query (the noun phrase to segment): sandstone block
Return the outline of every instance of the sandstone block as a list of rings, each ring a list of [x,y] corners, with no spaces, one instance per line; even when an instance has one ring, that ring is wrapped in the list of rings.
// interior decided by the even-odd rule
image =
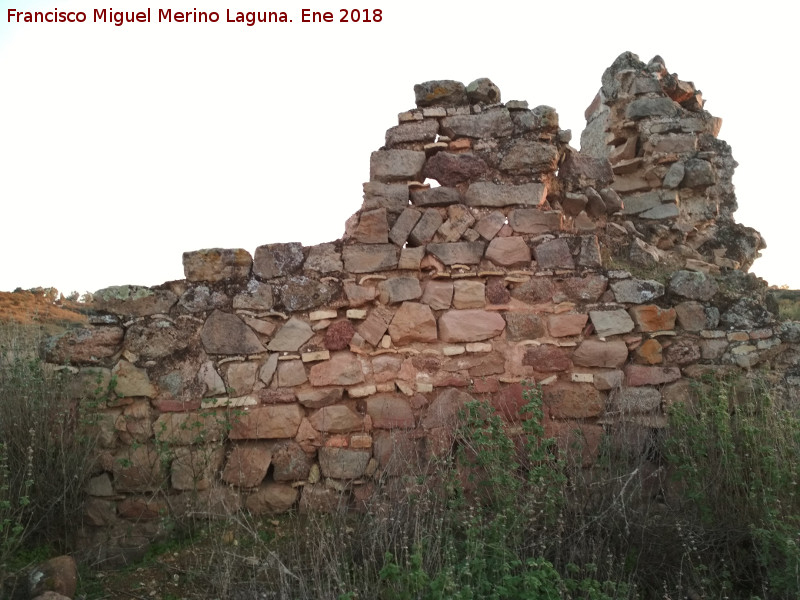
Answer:
[[[408,401],[404,398],[399,396],[387,394],[380,394],[371,397],[366,400],[367,413],[372,420],[373,427],[380,429],[413,429],[415,425],[414,416]]]
[[[447,342],[474,342],[489,339],[500,334],[507,324],[502,316],[494,312],[474,309],[468,310],[450,310],[441,315],[439,322],[440,340]]]
[[[485,245],[484,242],[477,241],[475,242],[432,243],[427,245],[427,251],[433,255],[446,265],[463,264],[470,265],[475,264],[479,264],[483,257]]]
[[[453,303],[454,308],[460,309],[481,308],[485,307],[485,286],[481,281],[458,280],[453,283],[454,290]]]
[[[573,365],[566,351],[559,347],[547,344],[537,346],[530,346],[526,348],[522,364],[530,366],[536,371],[543,372],[557,372],[569,370]]]
[[[261,486],[257,491],[252,494],[248,495],[245,501],[245,506],[253,515],[272,514],[284,512],[290,509],[295,503],[299,494],[298,489],[287,484],[270,482]]]
[[[389,231],[387,217],[387,212],[385,208],[379,208],[371,210],[367,210],[361,213],[358,225],[353,235],[354,238],[357,242],[365,244],[387,244],[389,240]]]
[[[572,359],[576,365],[587,367],[596,367],[611,368],[620,367],[626,362],[628,355],[628,351],[627,346],[624,341],[618,340],[606,342],[594,339],[585,339],[580,345],[573,354]]]
[[[663,296],[665,289],[661,283],[651,280],[629,279],[625,279],[612,283],[610,286],[618,303],[643,304]]]
[[[145,369],[138,368],[134,365],[124,360],[120,360],[114,367],[111,372],[112,376],[116,378],[116,385],[114,389],[117,396],[122,397],[145,397],[152,398],[156,396],[156,390],[150,381]]]
[[[400,251],[400,258],[398,264],[398,269],[403,270],[411,270],[416,271],[420,270],[422,261],[425,255],[425,246],[420,246],[418,247],[403,247]]]
[[[291,360],[289,361],[282,361],[278,363],[277,372],[277,385],[280,387],[291,387],[304,384],[308,379],[307,374],[302,360]]]
[[[590,384],[586,384],[562,382],[557,382],[543,388],[543,403],[551,417],[555,419],[580,419],[600,416],[604,410],[603,398],[597,389]]]
[[[411,232],[421,217],[423,212],[413,208],[405,208],[400,215],[390,231],[389,236],[390,240],[395,244],[401,247],[405,244]]]
[[[345,268],[345,270],[351,273],[366,273],[393,269],[397,266],[399,249],[393,244],[372,244],[368,245],[360,245],[346,246],[342,252]]]
[[[233,308],[237,310],[239,309],[263,311],[270,310],[274,302],[272,287],[268,283],[263,283],[255,279],[252,279],[248,281],[245,291],[233,297]]]
[[[95,309],[112,313],[121,316],[136,317],[147,316],[160,313],[168,313],[171,307],[175,305],[178,299],[176,295],[170,290],[156,289],[140,286],[124,285],[126,286],[115,286],[102,289],[92,295],[92,305]]]
[[[307,479],[311,470],[312,462],[310,458],[298,443],[294,441],[288,440],[275,443],[272,450],[273,480],[277,482],[282,481],[301,481]]]
[[[688,331],[701,331],[709,326],[707,320],[705,305],[695,301],[687,301],[676,305],[675,309],[678,323],[681,328]]]
[[[305,261],[304,268],[309,271],[314,271],[321,274],[341,272],[344,268],[341,258],[341,253],[336,250],[336,245],[332,243],[322,243],[308,248],[308,256]]]
[[[382,182],[405,181],[419,180],[425,161],[425,153],[421,151],[394,149],[372,152],[370,159],[370,179]]]
[[[429,280],[425,284],[424,291],[420,302],[428,305],[435,310],[450,309],[454,293],[454,285],[452,281]]]
[[[681,378],[681,373],[679,367],[665,367],[636,365],[632,364],[625,367],[626,385],[633,387],[652,385],[659,385],[672,382]]]
[[[315,387],[349,385],[353,385],[364,381],[364,375],[361,363],[356,355],[349,352],[338,352],[333,354],[329,360],[321,362],[312,366],[309,373],[310,384]]]
[[[537,314],[532,313],[508,312],[505,317],[507,325],[506,334],[506,338],[511,341],[528,340],[533,340],[542,337],[546,334],[545,327],[541,317]]]
[[[439,211],[433,208],[426,209],[409,235],[409,242],[413,245],[422,245],[430,241],[443,223],[443,219]]]
[[[313,336],[313,330],[309,324],[297,317],[292,317],[285,323],[268,344],[269,351],[278,352],[282,351],[289,352],[295,352]]]
[[[388,327],[392,342],[397,345],[404,345],[415,342],[429,343],[437,341],[437,329],[435,317],[429,305],[413,302],[403,302]]]
[[[454,428],[458,423],[458,417],[459,413],[464,407],[466,403],[474,400],[469,394],[454,388],[444,388],[430,404],[421,423],[423,427],[427,430],[438,428]]]
[[[606,158],[595,157],[579,152],[569,152],[563,163],[559,168],[559,178],[575,188],[584,188],[587,184],[601,186],[610,184],[614,177],[611,165]]]
[[[319,457],[320,469],[323,475],[335,479],[355,479],[364,475],[368,463],[371,456],[371,452],[363,450],[356,450],[341,448],[324,447],[319,450]]]
[[[243,249],[223,249],[215,248],[183,253],[183,264],[185,276],[188,281],[203,281],[211,283],[227,280],[243,280],[249,277],[253,260],[249,252]]]
[[[513,133],[513,124],[508,110],[504,108],[486,110],[475,115],[461,115],[449,116],[441,120],[441,132],[450,137],[465,137],[476,138],[505,137]]]
[[[398,213],[408,206],[409,200],[409,192],[407,182],[397,183],[384,183],[377,181],[371,181],[363,184],[364,196],[363,209],[368,210],[376,208],[386,208],[388,212],[394,213]]]
[[[403,123],[387,130],[385,138],[387,147],[391,147],[403,143],[413,142],[428,143],[434,141],[439,129],[439,124],[437,120],[433,119],[427,119],[420,121]]]
[[[377,287],[379,300],[384,304],[390,304],[412,300],[416,300],[422,296],[422,290],[420,286],[419,279],[415,277],[392,277],[380,282]]]
[[[201,340],[206,351],[210,354],[252,354],[261,352],[265,350],[255,333],[237,316],[217,310],[215,310],[205,322],[201,331]]]
[[[464,203],[469,206],[484,207],[501,207],[517,205],[528,206],[538,206],[546,200],[546,186],[542,183],[530,183],[518,185],[502,185],[491,182],[477,182],[470,184],[464,197]]]
[[[506,267],[519,266],[529,266],[531,261],[531,252],[529,247],[521,237],[511,236],[513,237],[497,238],[492,239],[486,251],[486,258],[490,260],[497,265]]]
[[[461,195],[457,189],[443,186],[432,188],[425,188],[411,191],[411,202],[416,206],[423,207],[446,206],[461,203]]]
[[[302,407],[298,404],[276,404],[248,409],[241,414],[233,417],[232,428],[229,435],[230,439],[270,439],[293,438],[296,434],[301,421],[304,415]]]
[[[372,309],[366,319],[356,329],[358,334],[365,340],[374,346],[378,346],[382,337],[386,332],[393,317],[393,312],[383,306],[379,306]]]
[[[710,301],[719,289],[714,279],[700,272],[682,270],[674,273],[669,283],[669,291],[674,294],[691,300]]]
[[[441,186],[453,186],[476,179],[488,171],[488,165],[479,157],[472,154],[455,154],[447,152],[438,152],[426,162],[423,172],[423,177],[434,179],[439,182]]]
[[[506,221],[505,215],[499,211],[493,211],[479,220],[474,227],[475,231],[486,240],[492,240],[498,233],[504,225]]]
[[[676,316],[676,312],[674,308],[664,309],[652,304],[632,307],[629,312],[641,332],[649,332],[670,330],[674,329]]]
[[[318,431],[328,433],[345,433],[362,430],[364,426],[364,422],[362,417],[347,406],[343,405],[333,405],[320,408],[308,419],[311,426]]]
[[[90,365],[104,363],[108,359],[114,356],[120,350],[124,335],[123,329],[118,327],[88,327],[69,331],[58,337],[48,339],[45,351],[48,362],[59,364]]]
[[[414,85],[415,102],[418,107],[442,106],[446,107],[451,106],[460,106],[469,104],[466,89],[463,83],[452,80],[434,80]]]
[[[588,314],[557,314],[548,317],[547,327],[549,332],[552,337],[567,337],[580,335],[588,322]]]
[[[282,243],[270,244],[257,247],[255,253],[253,267],[254,274],[262,279],[266,279],[298,273],[303,265],[304,257],[302,244],[298,242]]]
[[[196,339],[197,329],[196,321],[187,317],[179,317],[174,320],[161,319],[140,321],[130,326],[126,334],[126,345],[128,350],[136,354],[142,359],[157,359],[165,357],[185,349]]]
[[[272,443],[241,443],[233,446],[228,458],[221,476],[223,481],[229,484],[247,488],[257,487],[265,477],[271,462],[272,454]]]
[[[605,337],[631,332],[634,328],[634,323],[627,312],[621,309],[606,311],[590,311],[589,315],[596,332],[599,337]]]
[[[455,242],[459,240],[476,221],[469,208],[461,204],[455,204],[447,207],[447,211],[448,219],[439,227],[438,234],[443,237],[445,242]],[[477,239],[470,241],[477,241]]]

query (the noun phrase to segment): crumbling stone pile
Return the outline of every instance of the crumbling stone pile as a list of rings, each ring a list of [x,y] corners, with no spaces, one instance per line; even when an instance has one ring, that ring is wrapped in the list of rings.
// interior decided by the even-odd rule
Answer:
[[[256,513],[355,507],[373,494],[377,476],[396,477],[407,465],[451,450],[456,413],[471,398],[486,398],[512,426],[519,421],[525,380],[543,386],[546,429],[566,452],[580,440],[579,462],[591,466],[603,433],[623,421],[646,432],[665,426],[664,406],[685,397],[690,379],[705,373],[785,364],[800,336],[797,327],[777,324],[765,305],[765,283],[743,272],[763,245],[756,233],[733,223],[732,161],[728,146],[716,138],[720,122],[704,111],[695,87],[668,74],[659,58],[645,64],[626,52],[604,73],[602,90],[589,110],[583,152],[573,150],[553,108],[501,101],[500,90],[490,80],[428,82],[415,87],[417,108],[399,114],[399,124],[386,132],[386,146],[372,154],[362,207],[348,221],[343,239],[306,248],[298,243],[267,244],[254,251],[210,249],[184,253],[185,279],[153,288],[120,286],[96,293],[91,326],[52,341],[48,360],[73,369],[80,384],[113,389],[96,410],[103,451],[101,467],[88,492],[86,542],[110,556],[131,554],[157,532],[160,515],[195,511],[220,515],[244,508]]]

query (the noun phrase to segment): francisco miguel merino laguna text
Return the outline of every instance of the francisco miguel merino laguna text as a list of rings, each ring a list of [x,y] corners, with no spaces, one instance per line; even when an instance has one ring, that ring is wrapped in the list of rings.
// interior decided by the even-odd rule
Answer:
[[[335,17],[333,11],[313,11],[309,9],[301,9],[299,23],[330,23],[334,22],[351,23],[381,22],[383,18],[382,9],[338,9],[339,14]],[[56,8],[50,11],[22,11],[9,7],[7,14],[7,23],[87,23],[87,13],[83,11],[60,11]],[[239,11],[225,9],[225,23],[241,23],[251,27],[257,23],[281,23],[294,22],[285,11]],[[116,26],[121,26],[126,23],[151,23],[154,10],[150,8],[140,11],[116,11],[110,9],[93,9],[91,22],[99,22],[112,23]],[[216,23],[221,21],[220,13],[216,11],[177,11],[159,8],[155,14],[158,23]]]

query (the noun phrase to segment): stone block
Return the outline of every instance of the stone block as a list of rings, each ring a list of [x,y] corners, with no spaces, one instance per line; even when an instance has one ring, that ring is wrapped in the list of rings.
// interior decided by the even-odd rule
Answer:
[[[311,415],[308,420],[311,426],[317,431],[328,433],[348,433],[354,431],[361,431],[364,427],[364,421],[362,417],[347,406],[343,405],[332,405],[321,408]]]
[[[552,337],[567,337],[580,335],[583,331],[588,321],[588,314],[569,314],[563,313],[549,316],[547,323],[547,329]]]
[[[491,240],[486,251],[486,258],[490,260],[497,265],[506,267],[519,266],[525,267],[530,266],[531,258],[531,252],[529,247],[522,237],[513,236],[511,237],[495,238]]]
[[[114,391],[118,397],[140,397],[155,398],[157,389],[153,386],[145,369],[139,368],[129,362],[124,360],[120,360],[111,371],[112,377],[116,378],[116,384]]]
[[[226,463],[221,475],[222,480],[226,483],[240,487],[249,488],[257,487],[263,480],[266,475],[272,459],[272,443],[257,442],[255,443],[241,443],[234,445],[228,456]]]
[[[364,196],[363,209],[368,210],[376,208],[386,208],[388,212],[394,213],[398,213],[408,206],[409,200],[409,192],[407,182],[397,183],[384,183],[377,181],[371,181],[363,184]]]
[[[303,246],[298,241],[289,243],[279,243],[260,246],[256,248],[253,264],[253,273],[261,279],[267,279],[294,274],[300,272],[304,261]]]
[[[485,304],[485,284],[479,281],[469,280],[458,280],[453,283],[454,292],[452,304],[454,308],[459,309],[484,308]]]
[[[452,80],[434,80],[414,85],[415,100],[416,106],[421,107],[442,106],[446,107],[467,105],[469,101],[467,95],[466,88],[463,83]]]
[[[364,382],[364,375],[361,363],[357,356],[347,351],[332,354],[330,360],[324,361],[316,364],[310,368],[309,375],[310,384],[315,387],[352,385]]]
[[[537,265],[539,269],[575,269],[575,264],[571,252],[566,240],[562,238],[547,241],[540,244],[534,249]]]
[[[299,494],[298,489],[287,484],[270,482],[263,485],[256,491],[245,498],[245,506],[250,513],[254,515],[275,514],[288,511],[296,502]]]
[[[277,404],[248,409],[232,418],[232,428],[229,435],[230,439],[270,439],[293,438],[296,434],[304,413],[302,407],[298,404]]]
[[[92,365],[106,363],[120,351],[125,331],[119,327],[87,327],[68,331],[62,335],[47,340],[45,348],[45,354],[47,361],[55,364]]]
[[[451,307],[454,291],[454,285],[452,281],[432,280],[428,280],[425,284],[421,302],[428,305],[435,310],[443,310]]]
[[[397,311],[388,327],[389,333],[394,344],[401,345],[417,342],[429,343],[437,341],[437,329],[435,317],[430,307],[426,304],[411,302],[404,302]]]
[[[470,184],[464,197],[464,203],[469,206],[482,207],[500,207],[521,205],[522,206],[538,206],[546,200],[546,186],[542,183],[530,183],[518,185],[502,185],[491,182],[477,182]]]
[[[531,366],[535,371],[542,372],[557,372],[569,370],[572,366],[572,363],[567,352],[562,348],[548,344],[536,346],[529,346],[525,349],[525,353],[522,362],[523,365]]]
[[[441,131],[446,135],[452,138],[457,137],[484,138],[505,137],[513,134],[513,124],[508,110],[504,108],[486,110],[478,114],[449,116],[441,120]]]
[[[183,253],[183,264],[185,277],[189,281],[197,282],[202,281],[212,283],[228,280],[232,281],[247,279],[250,275],[250,271],[253,264],[253,260],[249,252],[243,249],[223,249],[215,248]]]
[[[506,171],[524,174],[538,174],[548,172],[553,172],[557,169],[559,156],[558,148],[554,144],[524,139],[520,139],[510,147],[500,162],[500,168]]]
[[[405,208],[402,212],[393,226],[389,234],[389,239],[395,244],[401,247],[404,246],[412,230],[422,216],[422,212],[413,208]]]
[[[342,272],[344,268],[340,252],[336,250],[336,245],[332,243],[322,243],[308,248],[308,255],[304,264],[304,268],[309,271],[313,271],[321,274]]]
[[[634,328],[634,323],[627,312],[621,308],[616,310],[602,311],[590,311],[589,315],[596,332],[599,337],[605,337],[631,332]]]
[[[480,157],[465,153],[455,154],[448,152],[439,152],[427,160],[423,173],[423,177],[434,179],[444,186],[453,186],[480,178],[490,168]]]
[[[599,392],[593,385],[567,382],[557,382],[543,387],[543,404],[548,414],[555,419],[580,419],[597,417],[601,415],[605,409],[603,398]]]
[[[651,280],[643,280],[631,278],[614,282],[610,285],[611,289],[615,296],[617,302],[635,304],[643,304],[651,301],[664,295],[665,289],[661,283]]]
[[[216,309],[205,322],[201,331],[201,340],[206,351],[210,354],[254,354],[266,350],[256,335],[238,316],[220,311]]]
[[[366,411],[372,420],[373,427],[380,429],[413,429],[415,425],[415,419],[408,400],[400,396],[387,394],[381,394],[370,397],[366,401]]]
[[[614,410],[618,411],[624,414],[637,413],[649,413],[660,409],[662,399],[661,394],[656,388],[650,387],[622,387],[613,391],[610,395],[610,403]]]
[[[670,330],[674,329],[676,316],[675,308],[663,309],[654,304],[630,307],[629,312],[640,331],[645,332],[650,332]]]
[[[370,210],[366,210],[361,213],[358,224],[353,234],[354,239],[359,243],[368,244],[387,244],[389,240],[389,230],[387,218],[387,212],[385,208],[378,208]]]
[[[441,186],[432,188],[425,188],[411,191],[411,201],[414,206],[425,208],[424,207],[446,206],[461,203],[461,195],[456,188]]]
[[[506,222],[506,217],[501,211],[493,211],[479,220],[474,227],[475,231],[486,240],[492,240],[498,233]]]
[[[474,242],[431,243],[427,245],[427,251],[446,265],[463,264],[468,265],[479,264],[484,255],[485,243],[480,241]]]
[[[625,369],[625,381],[627,386],[634,387],[652,385],[660,385],[681,379],[681,373],[679,367],[663,367],[638,365],[630,364]]]
[[[416,300],[422,296],[422,290],[420,284],[419,279],[415,277],[392,277],[378,283],[377,287],[378,295],[380,302],[384,304],[390,304],[402,302],[409,300]]]
[[[408,241],[413,245],[417,246],[425,244],[430,241],[443,223],[443,219],[439,211],[433,208],[425,210],[420,219],[414,227],[409,235]]]
[[[385,307],[378,306],[372,309],[365,321],[360,324],[356,329],[357,333],[365,340],[374,346],[378,346],[382,337],[386,332],[393,317],[393,312]]]
[[[265,311],[270,310],[273,306],[274,301],[272,288],[269,284],[261,282],[255,279],[248,280],[245,290],[233,297],[232,305],[235,310],[243,309],[248,310]]]
[[[419,180],[425,161],[425,153],[421,151],[394,149],[376,151],[371,154],[370,161],[370,179],[387,183],[395,181],[410,181]]]
[[[153,289],[142,286],[123,285],[110,287],[99,290],[93,294],[91,304],[94,309],[128,317],[142,317],[161,313],[166,314],[177,303],[178,298],[172,291],[163,289]]]
[[[275,352],[297,352],[303,344],[307,342],[313,336],[314,332],[309,324],[297,317],[292,317],[279,329],[268,345],[269,350]]]
[[[439,124],[437,120],[433,119],[424,119],[426,120],[403,123],[387,130],[385,138],[387,147],[391,147],[398,144],[411,142],[428,143],[434,141],[439,129]]]
[[[691,271],[682,270],[674,273],[669,283],[668,287],[670,292],[691,300],[710,301],[718,291],[718,287],[714,279],[703,273]]]
[[[500,334],[507,324],[502,316],[495,312],[473,309],[469,310],[450,310],[441,315],[439,319],[439,331],[441,340],[447,342],[474,342],[489,339]]]
[[[534,340],[546,335],[545,327],[542,318],[536,313],[508,312],[505,317],[507,325],[506,334],[506,338],[511,341],[528,340]]]

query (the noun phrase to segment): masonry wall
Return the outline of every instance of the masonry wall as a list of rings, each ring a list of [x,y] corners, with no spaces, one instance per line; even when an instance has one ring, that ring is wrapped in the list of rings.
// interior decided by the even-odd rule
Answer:
[[[686,397],[689,380],[705,373],[771,368],[771,375],[790,397],[800,384],[799,324],[778,324],[769,309],[764,282],[745,272],[764,245],[758,233],[734,222],[733,159],[728,145],[716,138],[722,122],[705,111],[696,87],[668,72],[659,56],[646,64],[626,52],[603,74],[601,90],[588,110],[581,153],[569,146],[571,132],[560,130],[555,109],[502,99],[498,87],[485,78],[469,84],[440,80],[415,86],[416,108],[398,115],[398,124],[386,132],[386,145],[372,154],[362,205],[348,221],[343,239],[307,248],[298,243],[268,244],[254,250],[214,249],[184,253],[185,279],[153,288],[118,286],[95,293],[91,326],[51,341],[47,359],[74,372],[82,386],[113,387],[96,410],[102,448],[101,469],[90,485],[85,541],[109,557],[134,552],[157,532],[160,515],[193,511],[223,514],[243,508],[257,514],[290,510],[329,510],[356,505],[372,494],[374,477],[399,475],[401,466],[451,450],[456,412],[470,398],[487,398],[513,429],[519,419],[525,381],[543,386],[546,428],[565,452],[576,438],[583,440],[580,461],[590,467],[602,435],[622,420],[646,433],[665,425],[664,406]]]

